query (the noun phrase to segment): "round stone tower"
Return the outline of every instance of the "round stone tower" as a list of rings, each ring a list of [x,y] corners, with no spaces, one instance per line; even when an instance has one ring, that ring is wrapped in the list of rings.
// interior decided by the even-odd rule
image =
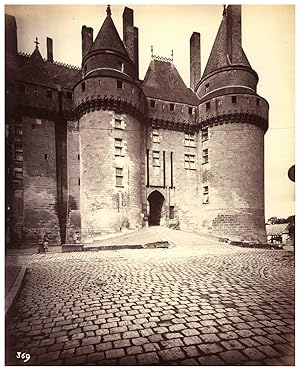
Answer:
[[[83,242],[95,241],[101,234],[116,232],[124,228],[134,228],[142,224],[142,207],[141,182],[144,170],[142,165],[143,151],[143,129],[141,119],[144,112],[145,102],[145,97],[137,82],[137,67],[134,59],[128,55],[137,55],[137,51],[132,49],[128,51],[119,36],[111,17],[110,7],[108,5],[106,18],[97,36],[93,42],[93,29],[82,26],[82,79],[76,84],[74,91],[75,109],[79,118],[80,146],[80,188],[81,238]],[[132,31],[133,27],[129,24],[124,33]],[[135,44],[131,43],[133,49]]]
[[[199,112],[199,120],[202,133],[202,163],[201,174],[203,190],[203,208],[201,218],[202,225],[207,232],[216,235],[238,240],[257,241],[266,242],[266,236],[264,214],[264,135],[268,127],[268,102],[258,95],[256,89],[258,78],[256,72],[252,69],[242,48],[241,41],[241,6],[231,5],[224,9],[223,18],[206,67],[200,81],[195,88],[200,99]]]

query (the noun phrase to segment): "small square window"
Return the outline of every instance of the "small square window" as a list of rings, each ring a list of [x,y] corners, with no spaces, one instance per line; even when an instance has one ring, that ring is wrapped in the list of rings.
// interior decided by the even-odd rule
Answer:
[[[117,129],[122,129],[122,123],[121,119],[115,119],[114,123],[114,127]]]
[[[174,111],[175,105],[172,103],[170,103],[170,111]]]
[[[123,89],[123,81],[119,80],[117,80],[117,88],[119,89]]]
[[[122,156],[123,154],[123,141],[124,140],[115,138],[115,155],[118,156]]]
[[[202,153],[202,157],[203,163],[204,164],[208,163],[208,149],[204,149]]]
[[[206,110],[209,110],[210,108],[210,102],[207,102],[206,105]]]
[[[53,98],[53,94],[52,90],[48,89],[47,88],[46,94],[47,98],[52,99]]]
[[[205,93],[208,93],[209,91],[209,83],[205,85]]]
[[[152,138],[154,143],[160,143],[160,138],[159,129],[153,129]]]
[[[195,134],[187,133],[185,133],[184,136],[184,145],[190,147],[195,147]]]
[[[153,151],[152,160],[152,162],[153,166],[158,167],[160,166],[160,155],[159,151]]]
[[[15,127],[15,134],[18,135],[22,135],[23,133],[22,127],[16,126]]]
[[[208,140],[208,127],[204,127],[206,128],[202,128],[202,141],[204,141]]]
[[[41,125],[42,124],[42,120],[37,118],[36,121],[37,126],[38,125]]]
[[[236,104],[237,102],[237,97],[236,96],[232,96],[231,99],[233,104]]]
[[[23,179],[23,169],[19,168],[14,168],[14,174],[15,178],[19,179]]]
[[[150,105],[151,107],[155,107],[155,100],[150,100]]]
[[[23,161],[23,153],[21,152],[15,152],[15,160],[18,161]]]
[[[116,186],[121,186],[119,187],[123,186],[123,168],[117,168],[115,169],[116,179]]]
[[[84,91],[85,91],[86,85],[85,87],[85,82],[82,82],[81,85],[81,90]]]
[[[203,204],[207,204],[209,201],[209,190],[208,186],[204,186],[203,189]]]
[[[195,162],[195,155],[189,154],[185,154],[184,157],[184,163],[185,169],[194,170],[196,169]]]

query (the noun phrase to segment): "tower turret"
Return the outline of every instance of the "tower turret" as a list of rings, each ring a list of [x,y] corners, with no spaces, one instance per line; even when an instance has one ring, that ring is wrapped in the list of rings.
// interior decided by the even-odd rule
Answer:
[[[266,237],[264,215],[264,135],[268,127],[268,102],[256,93],[258,78],[257,74],[252,68],[242,48],[241,37],[241,5],[230,5],[224,8],[223,17],[214,44],[205,69],[201,79],[195,88],[200,99],[199,112],[199,119],[202,132],[202,178],[204,199],[202,225],[212,234],[243,240],[256,240],[265,241]]]
[[[82,79],[75,85],[74,92],[75,109],[79,120],[80,152],[80,203],[82,238],[84,242],[96,239],[101,234],[119,231],[123,228],[141,226],[142,195],[141,186],[144,172],[143,165],[143,155],[144,139],[141,118],[144,113],[145,105],[145,97],[136,80],[136,67],[134,62],[130,57],[116,29],[111,16],[111,10],[108,5],[106,19],[93,42],[92,33],[86,26],[83,31],[83,40]]]

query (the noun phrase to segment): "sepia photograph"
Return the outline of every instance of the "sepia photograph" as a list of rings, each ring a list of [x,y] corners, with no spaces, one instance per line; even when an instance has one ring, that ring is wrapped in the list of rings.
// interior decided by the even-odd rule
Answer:
[[[295,366],[295,4],[243,4],[115,3],[89,4],[5,4],[4,108],[5,130],[5,262],[5,339],[3,348],[4,366]]]

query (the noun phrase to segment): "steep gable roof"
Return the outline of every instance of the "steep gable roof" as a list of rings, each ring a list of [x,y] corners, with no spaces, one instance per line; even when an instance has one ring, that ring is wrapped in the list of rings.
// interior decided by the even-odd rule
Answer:
[[[144,79],[142,86],[142,88],[146,96],[159,99],[181,103],[184,103],[192,105],[198,105],[199,100],[195,93],[191,89],[187,88],[185,84],[173,63],[159,60],[155,59],[152,59],[149,66]]]
[[[128,56],[127,52],[121,39],[117,31],[113,21],[109,13],[103,23],[96,37],[94,42],[91,47],[90,52],[98,49],[111,50],[124,54]]]
[[[20,67],[17,78],[20,80],[30,83],[41,84],[49,87],[56,88],[58,85],[68,89],[72,89],[76,81],[81,78],[81,72],[79,68],[68,66],[61,63],[55,62],[50,62],[43,59],[38,49],[36,48],[31,56],[20,54],[18,55]]]

